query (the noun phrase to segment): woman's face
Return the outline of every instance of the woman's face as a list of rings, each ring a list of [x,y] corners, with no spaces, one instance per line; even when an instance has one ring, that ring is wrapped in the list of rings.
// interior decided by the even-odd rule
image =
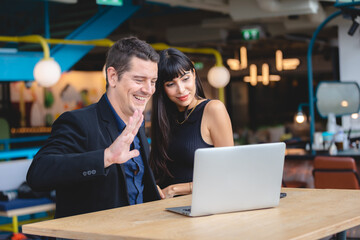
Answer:
[[[195,95],[196,91],[196,83],[195,85],[196,78],[194,72],[194,70],[190,71],[185,71],[184,74],[164,83],[164,89],[169,99],[177,105],[179,111],[184,111],[187,106],[190,108],[194,107],[196,103]]]

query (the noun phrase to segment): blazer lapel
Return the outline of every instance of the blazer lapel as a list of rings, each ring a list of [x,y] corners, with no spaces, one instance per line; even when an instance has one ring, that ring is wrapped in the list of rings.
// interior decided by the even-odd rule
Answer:
[[[98,108],[100,113],[100,117],[101,119],[105,124],[106,129],[111,139],[111,142],[115,141],[118,135],[118,130],[115,117],[106,99],[105,98],[105,94],[104,94],[98,103]]]
[[[111,141],[110,143],[109,141],[109,145],[113,143],[119,135],[119,131],[117,126],[115,117],[106,99],[105,98],[105,94],[104,94],[98,103],[98,108],[100,113],[100,117],[105,124],[105,126],[106,130],[110,137]],[[126,194],[128,202],[129,204],[129,201],[126,183],[126,177],[124,167],[120,164],[115,164],[118,169],[122,174]]]

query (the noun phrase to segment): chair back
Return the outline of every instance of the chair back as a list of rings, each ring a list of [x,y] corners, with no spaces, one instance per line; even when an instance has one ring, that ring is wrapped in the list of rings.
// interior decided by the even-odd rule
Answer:
[[[355,162],[354,158],[348,157],[344,157],[322,156],[317,156],[314,160],[314,167],[313,171],[314,181],[315,188],[321,188],[344,189],[360,189],[359,180],[360,182],[359,176]]]

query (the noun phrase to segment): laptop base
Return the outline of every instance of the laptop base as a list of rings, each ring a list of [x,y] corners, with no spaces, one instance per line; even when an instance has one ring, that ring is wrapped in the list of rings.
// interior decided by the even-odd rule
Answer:
[[[180,207],[166,208],[166,210],[176,213],[181,214],[186,216],[190,216],[191,212],[191,206],[182,206]]]

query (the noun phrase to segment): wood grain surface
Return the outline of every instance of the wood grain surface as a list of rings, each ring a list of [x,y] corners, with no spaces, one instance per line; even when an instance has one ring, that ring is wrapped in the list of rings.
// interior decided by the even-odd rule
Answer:
[[[188,217],[166,211],[164,208],[191,205],[191,195],[132,206],[113,209],[86,214],[29,224],[23,226],[23,232],[29,234],[74,239],[212,239],[317,239],[360,225],[360,190],[354,190],[299,189],[283,188],[282,192],[287,192],[287,197],[280,200],[279,206],[274,208],[214,215],[201,217]]]

